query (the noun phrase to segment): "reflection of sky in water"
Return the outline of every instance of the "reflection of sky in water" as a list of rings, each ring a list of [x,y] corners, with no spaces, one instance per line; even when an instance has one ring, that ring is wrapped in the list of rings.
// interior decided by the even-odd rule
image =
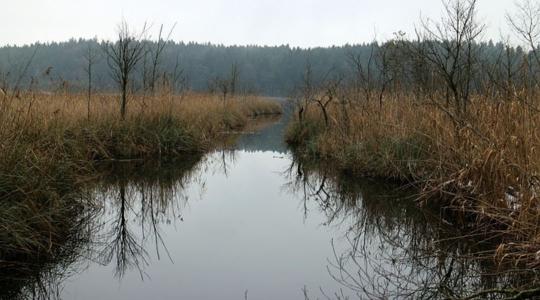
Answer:
[[[122,180],[103,190],[104,208],[100,222],[105,222],[104,228],[96,235],[97,249],[87,268],[63,282],[63,299],[244,299],[247,289],[249,299],[304,299],[302,288],[306,287],[310,299],[343,299],[345,295],[355,299],[390,298],[410,298],[437,299],[463,295],[477,290],[512,284],[513,277],[501,277],[501,282],[479,274],[493,271],[491,265],[463,258],[470,250],[470,244],[447,239],[449,234],[427,210],[418,209],[406,193],[395,191],[396,187],[367,180],[327,176],[328,168],[301,166],[294,162],[281,141],[286,122],[281,121],[256,133],[241,136],[235,151],[215,152],[208,155],[185,176],[171,180],[129,181],[129,176],[120,189]],[[106,233],[123,231],[113,230],[119,219],[121,189],[125,195],[127,228],[145,252],[139,259],[143,275],[133,265],[121,276],[115,276],[117,255],[108,260],[99,249],[106,248],[112,239]],[[142,203],[148,203],[149,197],[153,197],[155,222],[150,221],[152,214],[144,213]],[[100,265],[91,261],[107,262]]]
[[[156,242],[148,215],[145,223],[141,214],[141,188],[129,183],[126,187],[126,197],[128,203],[127,226],[138,241],[144,240],[147,262],[142,266],[144,281],[136,268],[130,268],[121,279],[114,277],[116,264],[114,260],[105,266],[93,263],[78,275],[69,278],[64,284],[63,298],[70,299],[243,299],[247,289],[249,299],[300,299],[304,297],[302,289],[306,286],[311,296],[321,296],[319,289],[334,292],[342,287],[330,277],[327,269],[328,261],[333,255],[331,242],[334,238],[337,246],[344,243],[343,234],[346,222],[338,226],[323,226],[327,218],[315,202],[307,202],[308,215],[306,219],[302,191],[294,191],[289,185],[291,178],[287,177],[286,173],[292,162],[284,144],[282,135],[291,110],[285,106],[285,117],[280,121],[257,132],[240,136],[235,152],[215,152],[206,156],[193,173],[174,189],[174,199],[162,209],[165,213],[159,214],[157,227],[163,242]],[[98,236],[103,237],[110,231],[118,214],[118,187],[107,191],[104,212],[105,227]]]
[[[242,299],[246,289],[250,299],[286,299],[303,297],[301,289],[306,285],[314,296],[320,287],[333,292],[341,287],[327,274],[327,261],[332,255],[331,240],[339,235],[339,228],[322,226],[326,219],[312,201],[308,203],[311,214],[304,220],[304,208],[300,195],[292,194],[286,187],[286,179],[283,175],[291,163],[287,155],[274,152],[250,152],[238,151],[234,156],[234,163],[228,160],[227,176],[224,175],[220,151],[210,155],[207,168],[202,168],[196,177],[204,178],[202,182],[193,182],[176,195],[185,207],[180,209],[183,221],[178,219],[159,224],[164,242],[173,262],[168,259],[164,250],[160,249],[161,260],[156,258],[154,240],[149,239],[145,246],[149,254],[149,264],[143,269],[147,276],[142,282],[139,272],[135,269],[127,272],[122,279],[113,278],[115,263],[105,266],[93,264],[80,275],[72,277],[65,283],[64,296],[70,299],[187,299]],[[130,212],[128,225],[140,238],[141,226],[134,215],[138,210],[135,205]],[[183,199],[186,195],[189,200],[186,205]]]

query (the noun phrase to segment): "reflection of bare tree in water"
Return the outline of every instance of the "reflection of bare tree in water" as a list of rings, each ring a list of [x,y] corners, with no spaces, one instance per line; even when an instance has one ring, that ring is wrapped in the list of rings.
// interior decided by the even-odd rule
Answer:
[[[106,264],[116,258],[115,276],[122,277],[128,269],[135,268],[141,273],[141,278],[143,275],[143,264],[147,264],[147,253],[139,240],[133,233],[128,225],[128,218],[130,214],[127,210],[129,205],[126,200],[126,185],[122,183],[118,186],[119,198],[118,197],[119,205],[116,216],[107,238],[110,241],[102,252],[102,257],[104,257],[104,263]]]
[[[322,168],[315,172],[306,167],[299,161],[293,161],[287,172],[286,176],[290,178],[289,188],[295,192],[300,192],[303,197],[303,203],[304,215],[307,219],[309,213],[308,204],[311,201],[317,204],[319,210],[326,215],[328,224],[343,221],[347,219],[351,216],[356,216],[355,210],[358,209],[356,202],[359,196],[358,191],[350,191],[347,189],[335,190],[346,185],[336,186],[327,168]]]
[[[110,217],[102,243],[104,247],[100,253],[101,261],[105,266],[115,260],[115,275],[122,278],[128,270],[136,269],[144,279],[144,269],[150,262],[149,245],[154,248],[157,259],[161,259],[161,252],[165,252],[170,257],[159,225],[183,220],[181,213],[183,206],[187,205],[187,198],[181,192],[190,181],[195,179],[195,164],[199,161],[194,161],[190,164],[168,165],[166,169],[161,166],[151,166],[152,172],[145,172],[140,170],[134,173],[137,166],[124,166],[124,169],[116,167],[115,171],[102,183],[101,192],[105,196],[103,200],[110,206]],[[169,170],[170,166],[174,170]]]
[[[222,148],[220,158],[221,156],[221,168],[224,175],[228,177],[229,173],[230,164],[234,164],[236,158],[235,155],[235,151],[233,150],[223,149]]]
[[[144,279],[144,270],[151,260],[150,251],[152,247],[157,259],[160,260],[163,252],[172,260],[167,248],[162,232],[161,225],[176,222],[183,222],[182,210],[188,205],[188,198],[183,192],[188,184],[196,182],[203,188],[205,181],[199,176],[209,168],[213,168],[227,175],[231,164],[235,161],[234,151],[223,150],[219,153],[208,156],[201,162],[199,157],[191,161],[185,159],[181,162],[146,166],[142,167],[135,164],[118,165],[106,176],[97,190],[103,197],[102,202],[110,206],[108,216],[110,220],[104,229],[105,233],[100,242],[104,247],[98,255],[101,264],[107,265],[115,261],[115,275],[122,278],[130,269],[136,269]]]
[[[141,199],[141,206],[140,210],[142,233],[142,240],[151,239],[153,242],[158,260],[161,259],[160,251],[161,247],[167,254],[170,260],[171,259],[160,230],[159,224],[163,222],[170,223],[171,221],[168,217],[164,220],[164,214],[170,200],[176,198],[175,189],[169,186],[158,183],[155,186],[142,183],[138,186]],[[183,221],[182,215],[172,210],[168,215],[179,218]],[[184,181],[176,182],[182,190],[184,187]]]
[[[114,264],[115,276],[122,277],[130,270],[136,269],[144,279],[145,268],[151,261],[151,251],[153,247],[158,260],[163,252],[169,256],[160,225],[183,221],[182,211],[189,204],[183,192],[187,185],[196,182],[203,188],[204,182],[200,175],[210,168],[227,173],[234,158],[234,151],[224,151],[221,153],[212,155],[201,162],[201,157],[183,157],[181,162],[167,162],[126,163],[98,167],[102,178],[88,185],[86,192],[81,196],[92,201],[73,200],[73,204],[64,219],[71,222],[54,224],[49,238],[58,240],[50,241],[53,246],[46,255],[41,253],[27,257],[10,257],[1,252],[0,261],[0,299],[55,299],[60,298],[63,281],[74,273],[83,272],[92,261],[105,265]]]
[[[334,255],[330,260],[328,268],[330,276],[356,297],[362,299],[527,299],[538,294],[539,273],[528,269],[497,266],[492,259],[484,257],[483,253],[490,253],[492,245],[477,239],[462,239],[462,234],[441,223],[433,211],[418,208],[411,199],[410,195],[391,186],[329,174],[328,168],[294,162],[289,169],[290,187],[303,195],[306,214],[308,206],[306,202],[313,201],[327,217],[327,224],[334,224],[345,227],[345,232],[339,243],[331,241]],[[341,292],[327,298],[347,299]]]

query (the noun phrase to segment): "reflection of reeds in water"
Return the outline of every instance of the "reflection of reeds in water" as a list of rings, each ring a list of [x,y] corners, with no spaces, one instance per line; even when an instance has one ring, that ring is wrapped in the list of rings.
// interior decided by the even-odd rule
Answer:
[[[48,231],[60,240],[52,242],[50,251],[37,255],[29,250],[28,255],[21,257],[2,256],[2,267],[0,271],[0,299],[50,299],[60,298],[62,282],[74,273],[82,272],[90,263],[97,262],[104,265],[113,263],[115,275],[121,277],[127,272],[133,269],[138,270],[142,277],[149,262],[149,249],[154,248],[159,260],[167,252],[160,226],[182,218],[182,210],[187,204],[187,197],[182,195],[184,189],[189,183],[199,180],[197,171],[206,166],[206,161],[197,156],[182,159],[182,161],[113,163],[98,166],[100,176],[94,181],[87,184],[86,191],[81,193],[90,205],[80,205],[83,200],[73,200],[74,207],[69,216],[65,215],[61,224],[52,224]],[[9,258],[14,263],[9,265]]]
[[[87,256],[89,251],[88,246],[91,240],[91,236],[96,227],[94,220],[97,211],[95,207],[81,204],[81,200],[73,199],[75,205],[68,211],[63,211],[60,219],[54,222],[56,216],[52,216],[50,227],[45,230],[49,233],[41,232],[35,232],[35,236],[27,238],[49,238],[50,249],[26,249],[26,253],[16,249],[11,253],[4,248],[1,255],[0,272],[0,299],[54,299],[59,298],[62,280],[71,274],[74,269],[84,267],[77,264],[81,256]],[[39,219],[41,216],[33,216]]]
[[[168,224],[177,220],[182,220],[182,210],[187,204],[188,198],[181,194],[187,184],[197,179],[196,174],[200,165],[200,156],[180,162],[154,163],[143,165],[130,163],[126,164],[115,164],[96,186],[94,192],[101,197],[100,201],[104,207],[101,217],[105,222],[98,238],[102,246],[96,253],[96,257],[101,264],[108,265],[114,261],[115,265],[115,276],[122,277],[128,270],[135,269],[144,277],[144,269],[150,262],[149,249],[153,249],[160,260],[163,252],[170,258],[161,230],[161,224]]]
[[[162,231],[162,225],[169,225],[174,222],[183,222],[183,209],[188,205],[188,198],[184,193],[185,188],[195,183],[204,188],[204,180],[200,175],[209,171],[227,174],[229,167],[234,161],[234,151],[222,150],[204,157],[196,156],[179,161],[112,164],[108,166],[104,165],[101,169],[103,176],[93,187],[93,195],[103,207],[99,218],[104,222],[98,232],[94,233],[95,244],[93,256],[93,260],[105,265],[114,264],[115,276],[121,277],[131,270],[137,270],[143,280],[145,276],[145,268],[152,262],[151,252],[158,260],[164,257],[171,260]]]
[[[80,224],[94,204],[83,191],[96,175],[94,166],[98,161],[121,159],[156,159],[184,158],[187,153],[202,153],[215,147],[226,131],[233,129],[237,130],[246,125],[250,117],[267,114],[280,113],[279,104],[258,97],[244,96],[231,97],[225,104],[218,96],[193,92],[177,95],[159,93],[154,96],[132,95],[127,116],[123,121],[118,115],[117,104],[118,95],[103,93],[95,95],[91,109],[87,111],[86,97],[81,94],[54,93],[50,94],[28,91],[18,94],[16,98],[5,94],[0,105],[0,286],[5,287],[0,293],[11,299],[32,287],[35,277],[64,260],[70,261],[69,256],[82,252],[74,244],[84,245],[89,238],[80,229],[95,225],[91,222]],[[130,241],[126,233],[120,240],[120,247],[122,242]],[[125,198],[130,198],[129,189],[127,185]],[[120,217],[118,225],[121,229],[124,225]],[[133,253],[141,252],[136,248],[131,248]]]
[[[435,211],[417,208],[411,198],[411,194],[390,184],[378,184],[372,181],[358,180],[343,175],[328,172],[329,168],[314,163],[295,161],[287,172],[291,179],[291,188],[304,195],[304,201],[315,201],[327,218],[327,224],[345,224],[345,246],[331,243],[335,253],[328,266],[331,277],[362,299],[485,299],[504,299],[508,297],[528,298],[538,292],[539,275],[531,270],[515,269],[510,267],[503,269],[492,260],[485,257],[492,245],[478,238],[463,238],[463,233],[452,230],[443,223]],[[336,293],[334,298],[345,299],[344,294]]]

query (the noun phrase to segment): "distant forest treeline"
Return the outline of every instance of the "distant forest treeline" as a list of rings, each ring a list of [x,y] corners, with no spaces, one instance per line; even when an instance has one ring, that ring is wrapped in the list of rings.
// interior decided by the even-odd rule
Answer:
[[[302,85],[308,62],[313,73],[322,76],[328,73],[349,75],[355,72],[353,57],[359,58],[368,66],[368,61],[373,53],[373,44],[351,45],[308,49],[286,46],[228,46],[207,44],[174,42],[168,41],[164,49],[160,62],[160,73],[180,73],[185,80],[186,87],[196,90],[207,90],[219,78],[227,77],[235,63],[239,71],[238,88],[244,91],[276,96],[286,96],[293,92],[296,87]],[[29,88],[46,90],[65,89],[72,91],[84,90],[87,86],[87,53],[89,48],[98,55],[93,70],[93,87],[98,90],[114,90],[116,86],[110,75],[110,70],[102,50],[102,43],[95,39],[72,39],[65,42],[40,43],[24,46],[5,46],[0,48],[0,84],[12,87],[16,85],[23,89]],[[477,45],[486,61],[496,61],[504,52],[505,56],[508,50],[503,43],[486,42]],[[140,89],[143,85],[144,63],[139,63],[132,84],[134,90]],[[519,48],[512,48],[511,52],[518,57],[524,52]],[[155,42],[147,41],[149,49],[155,46]],[[380,69],[374,66],[373,73]]]

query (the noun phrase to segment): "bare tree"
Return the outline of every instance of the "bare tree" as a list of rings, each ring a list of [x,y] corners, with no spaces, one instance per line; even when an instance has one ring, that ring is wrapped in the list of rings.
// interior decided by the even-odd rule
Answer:
[[[239,71],[238,65],[235,61],[231,66],[229,77],[225,76],[225,78],[218,76],[214,78],[208,82],[208,88],[210,92],[214,92],[219,90],[222,96],[223,101],[225,102],[229,94],[234,96],[237,91],[240,72]]]
[[[524,42],[526,42],[532,53],[532,55],[538,67],[540,67],[540,55],[538,47],[540,40],[540,4],[538,1],[524,0],[517,4],[517,12],[513,15],[507,14],[507,21],[512,28]]]
[[[423,56],[434,68],[439,76],[444,80],[447,89],[446,98],[448,104],[453,98],[455,113],[460,116],[466,113],[470,97],[471,84],[473,77],[473,69],[477,61],[479,49],[475,42],[484,30],[484,26],[476,22],[476,6],[477,0],[443,0],[445,15],[440,22],[422,21],[422,25],[417,31],[418,43],[413,43],[415,50],[415,54]]]
[[[151,67],[149,81],[148,83],[150,91],[153,94],[155,90],[156,82],[158,77],[162,54],[168,42],[176,25],[176,23],[171,29],[165,39],[163,39],[163,25],[160,26],[160,28],[157,41],[156,40],[155,48],[150,50],[152,55],[151,62]]]
[[[217,86],[220,91],[224,102],[225,102],[230,91],[230,80],[227,79],[217,78],[217,83],[216,81]]]
[[[172,92],[174,93],[179,92],[177,93],[183,94],[188,88],[189,81],[187,75],[186,75],[184,70],[181,65],[179,55],[177,55],[175,65],[171,74],[170,73],[171,80],[171,84]]]
[[[311,63],[308,58],[306,64],[303,76],[303,84],[300,91],[301,95],[298,97],[294,97],[297,99],[296,104],[298,108],[298,118],[300,122],[303,122],[304,118],[307,114],[309,104],[310,100],[314,97],[317,91],[315,86],[313,72],[312,68]]]
[[[126,21],[124,19],[117,28],[118,40],[115,42],[106,42],[103,47],[112,76],[120,88],[121,94],[121,105],[120,110],[121,118],[125,119],[127,108],[127,101],[128,85],[130,82],[131,76],[136,66],[143,57],[144,53],[144,45],[142,41],[147,30],[146,23],[140,33],[134,33],[129,27]]]
[[[496,98],[501,96],[507,101],[511,101],[518,96],[518,90],[520,90],[524,87],[524,83],[528,80],[528,74],[521,74],[523,70],[526,55],[519,47],[515,48],[511,46],[510,42],[507,38],[505,41],[497,46],[498,51],[494,61],[489,61],[484,64],[483,70],[487,77],[486,92],[494,93]],[[519,75],[525,75],[522,77]]]
[[[233,96],[236,94],[237,88],[238,83],[240,74],[237,62],[234,62],[231,67],[230,78],[229,77],[230,85],[230,92]]]
[[[325,80],[322,84],[322,89],[320,93],[313,96],[310,100],[316,104],[320,109],[324,119],[326,128],[330,126],[330,121],[328,111],[328,106],[337,98],[339,89],[342,81],[342,77],[340,76],[334,79]]]
[[[184,69],[182,67],[180,61],[179,55],[177,55],[176,61],[174,66],[170,72],[166,71],[162,73],[162,83],[165,90],[168,90],[169,94],[172,96],[178,93],[181,95],[188,89],[189,81]]]
[[[380,115],[382,108],[384,95],[389,87],[389,86],[395,79],[396,68],[397,64],[394,60],[395,60],[393,51],[395,47],[394,41],[390,41],[377,48],[375,63],[377,67],[378,71],[377,82],[376,82],[378,89],[379,115]]]
[[[7,77],[8,79],[8,73],[5,73],[0,70],[0,97],[3,101],[7,96],[7,89],[8,83]]]
[[[355,94],[359,96],[361,92],[363,92],[365,101],[370,102],[372,95],[374,80],[373,76],[376,52],[376,48],[378,48],[378,45],[376,41],[373,41],[370,45],[370,51],[367,60],[359,53],[353,53],[351,52],[347,54],[348,61],[353,70],[354,76],[354,80]]]
[[[337,100],[343,78],[342,74],[332,77],[333,68],[326,72],[320,80],[315,80],[311,64],[309,60],[306,63],[303,79],[303,85],[300,90],[301,96],[297,98],[298,114],[299,121],[302,122],[307,113],[307,111],[310,105],[314,105],[319,108],[323,116],[326,128],[330,126],[330,118],[328,112],[328,107],[333,101]]]
[[[30,68],[37,53],[39,48],[39,44],[33,48],[34,49],[31,54],[28,58],[20,71],[19,70],[14,84],[13,87],[4,86],[4,90],[6,91],[11,90],[12,94],[11,93],[10,99],[16,98],[20,98],[20,95],[23,82],[24,78],[26,77],[29,72]],[[31,79],[31,84],[32,86],[33,79]]]
[[[93,69],[94,65],[98,62],[99,58],[99,54],[90,42],[84,56],[85,62],[86,62],[84,70],[87,75],[87,118],[90,119],[91,100],[93,85],[92,87],[93,79]]]

